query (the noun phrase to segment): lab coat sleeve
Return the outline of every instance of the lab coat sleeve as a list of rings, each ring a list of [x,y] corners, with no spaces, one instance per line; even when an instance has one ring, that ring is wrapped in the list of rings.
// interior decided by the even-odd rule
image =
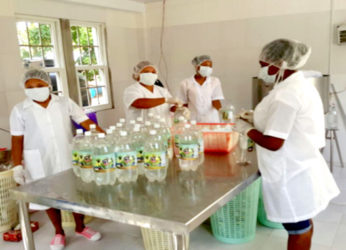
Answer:
[[[15,106],[12,110],[10,116],[10,131],[12,136],[20,136],[24,135],[25,126],[24,121],[22,115],[19,111],[17,107]]]
[[[300,105],[299,101],[295,93],[291,92],[286,92],[276,96],[270,106],[268,112],[268,116],[266,125],[264,135],[271,136],[282,139],[286,140],[288,137],[292,128],[294,125]]]
[[[68,104],[69,114],[73,121],[74,121],[79,124],[84,121],[88,120],[89,119],[82,109],[82,108],[77,105],[74,101],[69,98],[68,99]]]
[[[188,102],[187,89],[186,82],[185,80],[181,82],[179,88],[177,95],[177,99],[178,98],[185,104],[189,103]]]
[[[212,94],[212,98],[213,102],[215,100],[223,100],[224,98],[224,97],[221,84],[220,80],[217,78],[214,79],[215,86],[214,90]]]
[[[123,97],[124,106],[128,109],[132,104],[132,103],[138,99],[143,98],[140,91],[132,86],[126,88],[124,92]]]

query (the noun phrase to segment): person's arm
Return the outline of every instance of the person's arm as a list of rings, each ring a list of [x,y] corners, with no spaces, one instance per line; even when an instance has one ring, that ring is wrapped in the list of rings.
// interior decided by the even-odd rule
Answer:
[[[161,105],[167,102],[165,98],[141,98],[136,100],[131,104],[132,107],[140,109],[148,109],[156,107]]]
[[[213,100],[212,103],[213,107],[218,110],[220,110],[222,106],[221,101],[219,100]]]
[[[11,139],[11,155],[13,166],[22,165],[23,153],[23,148],[24,136],[12,136]]]
[[[254,141],[254,142],[262,147],[272,151],[276,151],[280,149],[284,144],[285,140],[276,137],[263,135],[264,134],[254,128],[247,133],[248,137]]]
[[[105,133],[105,131],[95,123],[92,120],[88,119],[80,123],[80,124],[84,129],[89,130],[90,130],[90,126],[91,124],[95,124],[96,125],[96,129],[98,132]]]

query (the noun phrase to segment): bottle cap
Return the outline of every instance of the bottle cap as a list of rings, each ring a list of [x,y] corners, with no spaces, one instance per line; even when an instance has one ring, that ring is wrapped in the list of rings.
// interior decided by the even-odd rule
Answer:
[[[192,125],[196,125],[197,124],[196,120],[191,120],[191,123]]]
[[[143,117],[137,117],[137,121],[139,122],[143,122]]]
[[[185,128],[190,128],[192,126],[189,124],[185,124]]]
[[[123,127],[123,124],[119,122],[119,123],[116,124],[116,127],[120,128]]]
[[[155,129],[159,129],[160,128],[160,124],[155,123],[154,126]]]
[[[131,120],[130,119],[129,124],[135,124],[137,122],[135,120]]]
[[[113,132],[113,130],[111,129],[107,129],[106,132],[108,134],[112,134]]]
[[[185,120],[183,116],[179,116],[178,119],[180,121],[184,121]]]
[[[155,130],[150,130],[149,134],[152,135],[156,135],[157,133],[157,131]]]
[[[96,124],[90,124],[90,129],[96,129]]]
[[[134,132],[139,132],[140,131],[140,127],[139,126],[135,126],[133,129]]]
[[[105,134],[103,133],[99,133],[98,136],[98,138],[105,138]]]
[[[76,132],[77,135],[82,135],[83,133],[83,129],[77,129]]]
[[[126,120],[124,118],[120,118],[119,121],[121,123],[125,123]]]
[[[117,127],[113,125],[109,127],[111,128],[109,129],[115,130],[116,128]]]
[[[125,137],[123,136],[127,136],[127,131],[120,131],[120,136]]]
[[[148,117],[152,118],[154,115],[154,114],[150,112],[149,114],[148,112]]]
[[[85,134],[85,136],[91,136],[91,131],[86,131]]]
[[[151,122],[150,121],[146,121],[145,124],[145,126],[151,126]]]

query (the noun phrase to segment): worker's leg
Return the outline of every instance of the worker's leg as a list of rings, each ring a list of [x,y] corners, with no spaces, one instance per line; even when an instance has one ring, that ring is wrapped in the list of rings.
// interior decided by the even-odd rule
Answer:
[[[75,231],[78,232],[82,232],[85,227],[84,222],[84,215],[76,213],[73,213],[73,215],[75,222],[76,226]]]
[[[58,234],[65,235],[64,231],[62,227],[61,215],[60,210],[53,208],[49,208],[51,209],[46,210],[46,212],[53,225],[55,229],[57,235]]]
[[[283,225],[288,232],[289,236],[288,241],[288,245],[287,249],[290,250],[310,250],[311,246],[311,242],[313,233],[313,227],[312,220],[307,220],[302,222],[294,223],[287,223],[283,224]]]

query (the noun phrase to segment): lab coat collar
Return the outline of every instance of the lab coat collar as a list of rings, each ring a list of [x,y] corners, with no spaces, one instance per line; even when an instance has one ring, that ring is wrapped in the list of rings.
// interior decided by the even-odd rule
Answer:
[[[27,97],[24,101],[23,108],[25,109],[29,108],[35,104],[35,102],[31,99]],[[56,95],[52,94],[49,95],[51,95],[51,99],[49,105],[53,102],[57,101],[58,97]]]
[[[201,85],[197,82],[193,74],[192,79],[192,81],[200,87],[202,87],[210,82],[211,77],[209,75],[206,79],[205,82]]]
[[[291,75],[286,79],[283,81],[279,83],[274,86],[274,89],[278,89],[284,87],[293,82],[297,82],[302,80],[303,78],[304,80],[304,76],[302,72],[300,71],[298,71],[296,72]]]

